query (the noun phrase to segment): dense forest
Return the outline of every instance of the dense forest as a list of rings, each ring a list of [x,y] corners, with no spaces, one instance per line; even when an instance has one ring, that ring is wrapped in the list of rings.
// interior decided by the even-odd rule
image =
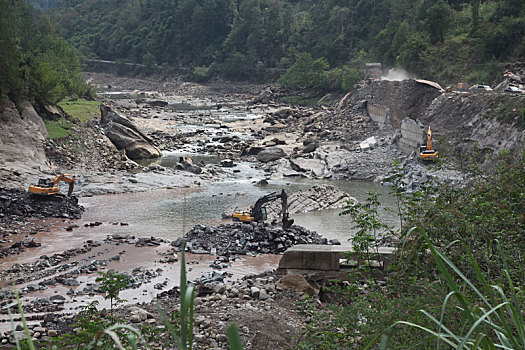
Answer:
[[[24,0],[0,0],[0,62],[0,101],[7,97],[16,102],[26,99],[38,105],[57,102],[66,96],[85,95],[89,93],[89,89],[83,80],[81,73],[82,66],[77,50],[68,44],[65,40],[55,33],[54,26],[48,17],[37,14],[31,5]]]
[[[231,79],[267,81],[281,77],[281,81],[292,86],[344,91],[361,76],[364,62],[381,62],[386,67],[401,67],[412,73],[447,84],[462,81],[474,83],[490,82],[500,73],[503,63],[525,58],[525,0],[494,0],[480,1],[452,0],[334,0],[321,1],[301,0],[136,0],[128,1],[106,0],[33,0],[32,3],[41,8],[52,8],[47,12],[59,23],[58,31],[87,57],[143,63],[149,67],[174,67],[192,72],[194,79],[205,79],[218,75]],[[295,64],[294,70],[286,76],[281,76]]]

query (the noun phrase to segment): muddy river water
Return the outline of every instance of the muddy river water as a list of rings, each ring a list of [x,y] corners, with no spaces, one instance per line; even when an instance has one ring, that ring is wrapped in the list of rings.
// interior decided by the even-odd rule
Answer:
[[[284,189],[289,193],[308,188],[316,184],[323,183],[334,185],[361,201],[365,201],[370,191],[379,192],[383,207],[380,211],[381,219],[386,223],[394,226],[398,224],[397,216],[391,211],[395,206],[395,199],[390,193],[389,189],[372,183],[345,181],[329,181],[298,179],[273,179],[266,187],[256,186],[249,180],[233,179],[211,184],[195,190],[183,189],[162,190],[132,193],[116,194],[81,198],[79,203],[86,207],[82,222],[103,222],[100,226],[74,230],[80,234],[84,229],[92,234],[110,234],[114,233],[131,234],[140,237],[156,236],[172,240],[182,235],[197,224],[217,225],[223,223],[231,223],[231,219],[221,219],[222,213],[231,213],[232,207],[247,208],[263,195]],[[341,208],[304,213],[298,213],[291,215],[297,224],[319,233],[329,239],[337,239],[343,243],[351,237],[353,225],[349,216],[340,216]]]

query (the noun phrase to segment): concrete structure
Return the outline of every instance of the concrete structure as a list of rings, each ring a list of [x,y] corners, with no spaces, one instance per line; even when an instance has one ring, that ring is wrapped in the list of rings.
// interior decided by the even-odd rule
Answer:
[[[370,80],[381,80],[382,74],[382,68],[381,63],[366,63],[365,66],[365,81]]]
[[[370,116],[373,121],[377,122],[378,125],[380,129],[387,128],[391,127],[390,122],[390,109],[387,107],[380,105],[373,104],[369,102],[367,104],[367,111],[369,116]]]
[[[355,253],[351,245],[319,245],[299,244],[288,249],[284,254],[280,260],[277,272],[279,274],[316,272],[321,271],[329,272],[340,271],[341,269],[358,266],[365,258],[359,253]],[[376,261],[384,264],[388,263],[390,255],[394,253],[395,248],[383,247],[378,249],[379,255],[375,250],[371,251],[371,258]]]
[[[415,121],[409,118],[406,118],[401,121],[401,137],[397,140],[398,145],[405,153],[409,154],[413,152],[419,153],[421,145],[425,144],[426,131],[423,126],[419,121]]]

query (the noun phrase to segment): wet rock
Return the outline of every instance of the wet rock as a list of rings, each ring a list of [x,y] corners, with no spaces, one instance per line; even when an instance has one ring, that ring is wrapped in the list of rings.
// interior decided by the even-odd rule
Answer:
[[[278,147],[271,147],[265,149],[261,151],[256,155],[256,159],[261,162],[265,163],[276,160],[280,159],[286,156],[286,155],[283,149]]]
[[[79,286],[80,284],[80,282],[78,280],[74,279],[67,279],[63,281],[62,280],[62,284],[68,286]]]
[[[220,161],[220,165],[223,167],[233,167],[235,165],[232,159],[224,159]]]
[[[203,169],[198,166],[184,160],[176,164],[175,163],[174,169],[183,171],[187,171],[192,173],[195,174],[199,174],[203,173]]]

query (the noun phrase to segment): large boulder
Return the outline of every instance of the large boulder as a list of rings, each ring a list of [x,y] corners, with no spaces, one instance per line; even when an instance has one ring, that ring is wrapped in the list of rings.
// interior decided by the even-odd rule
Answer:
[[[147,141],[136,131],[121,124],[112,123],[106,130],[106,135],[118,149],[124,149],[128,157],[133,160],[151,158],[157,158],[161,156],[159,149],[152,145]]]
[[[117,148],[125,150],[126,154],[130,159],[135,160],[149,158],[156,158],[161,157],[161,153],[159,149],[152,144],[150,139],[139,130],[130,120],[114,111],[109,106],[101,105],[101,118],[100,125],[105,131],[107,136]]]
[[[294,158],[296,159],[290,160],[290,164],[293,170],[301,172],[308,172],[312,174],[317,177],[321,177],[325,172],[326,168],[326,164],[322,160],[318,159],[302,158]]]
[[[270,147],[261,151],[256,155],[256,159],[261,162],[265,163],[283,158],[287,154],[285,154],[284,150],[278,147]]]

